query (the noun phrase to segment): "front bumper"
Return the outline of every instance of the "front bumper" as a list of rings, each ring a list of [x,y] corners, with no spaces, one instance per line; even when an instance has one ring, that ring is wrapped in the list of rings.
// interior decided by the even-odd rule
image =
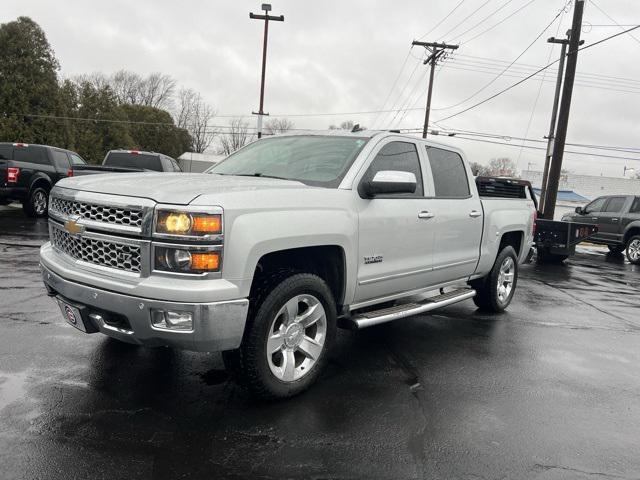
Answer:
[[[82,315],[84,321],[96,327],[95,329],[108,336],[130,343],[151,346],[167,346],[196,351],[223,351],[238,348],[242,340],[248,308],[248,300],[244,299],[207,303],[191,303],[164,301],[121,294],[71,281],[63,278],[41,263],[43,280],[50,295],[61,297],[66,300],[83,306]],[[193,331],[176,331],[162,330],[152,327],[150,309],[176,310],[193,312]],[[110,322],[108,318],[118,318],[118,322]],[[95,320],[98,313],[103,320]]]

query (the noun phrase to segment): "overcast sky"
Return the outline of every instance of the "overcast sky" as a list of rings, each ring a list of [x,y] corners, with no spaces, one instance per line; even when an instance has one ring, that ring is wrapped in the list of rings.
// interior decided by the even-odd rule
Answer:
[[[466,102],[523,52],[565,6],[566,0],[466,0],[436,28],[460,0],[336,1],[274,0],[272,14],[283,14],[286,21],[270,24],[265,110],[274,115],[288,115],[298,128],[322,128],[348,119],[375,128],[413,128],[423,124],[428,68],[420,63],[424,51],[417,47],[410,50],[410,42],[415,38],[461,44],[460,48],[441,64],[435,80],[432,119],[436,122],[496,93],[533,71],[533,66],[542,66],[558,58],[559,46],[551,50],[546,38],[564,34],[570,26],[573,4],[557,19],[505,74]],[[100,71],[110,73],[124,68],[142,74],[157,71],[173,75],[180,84],[198,90],[223,115],[247,115],[258,108],[263,23],[249,18],[249,11],[259,12],[260,3],[244,1],[78,0],[53,1],[2,0],[0,23],[27,14],[42,26],[60,62],[63,76]],[[615,160],[587,155],[566,154],[564,167],[573,172],[622,177],[624,167],[640,167],[640,29],[579,53],[578,82],[574,91],[568,138],[569,143],[596,144],[636,149],[638,153],[588,150],[594,153],[635,158],[639,160]],[[515,136],[541,140],[548,132],[555,78],[551,70],[543,80],[538,76],[485,104],[441,123],[442,127],[501,135],[509,138],[512,145],[521,145]],[[582,38],[589,44],[623,30],[614,24],[640,25],[640,0],[598,0],[586,3]],[[520,169],[541,169],[545,152],[439,136],[444,141],[464,148],[470,160],[487,163],[491,158],[507,156],[518,162]],[[384,109],[420,108],[397,113],[324,116],[294,116]],[[483,35],[476,36],[517,11],[521,10]],[[229,118],[216,118],[215,124],[226,125]],[[545,147],[543,143],[526,143],[531,146]]]

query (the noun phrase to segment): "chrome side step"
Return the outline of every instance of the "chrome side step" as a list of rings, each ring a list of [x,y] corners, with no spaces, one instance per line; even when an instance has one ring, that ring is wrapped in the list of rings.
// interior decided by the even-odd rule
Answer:
[[[350,327],[354,329],[361,329],[375,325],[426,312],[443,307],[468,299],[473,298],[476,294],[476,290],[464,288],[456,290],[443,294],[425,299],[419,302],[410,303],[398,305],[383,309],[356,314],[347,320]]]

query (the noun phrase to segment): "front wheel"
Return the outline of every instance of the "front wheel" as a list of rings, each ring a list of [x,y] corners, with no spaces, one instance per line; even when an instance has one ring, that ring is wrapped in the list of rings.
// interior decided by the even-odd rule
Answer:
[[[512,246],[507,246],[499,253],[491,270],[487,277],[476,281],[472,283],[472,287],[476,290],[476,295],[473,299],[476,306],[483,310],[498,313],[504,311],[511,302],[516,288],[518,276],[518,259],[515,251]]]
[[[626,248],[626,255],[629,262],[636,265],[640,265],[640,235],[637,235],[630,238],[627,243]]]
[[[239,382],[255,395],[268,399],[290,397],[303,391],[316,381],[327,362],[328,352],[334,343],[336,334],[336,306],[330,289],[321,278],[312,274],[300,273],[276,281],[255,290],[265,292],[263,298],[258,294],[253,300],[243,341],[239,350],[224,354],[225,363],[238,377]]]

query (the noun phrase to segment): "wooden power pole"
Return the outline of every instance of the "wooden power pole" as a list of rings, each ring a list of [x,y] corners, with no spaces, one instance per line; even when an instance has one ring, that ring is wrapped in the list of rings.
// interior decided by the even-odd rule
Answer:
[[[446,50],[454,50],[460,47],[457,45],[451,45],[443,43],[427,42],[416,41],[414,40],[411,45],[425,47],[430,53],[429,57],[422,63],[426,64],[430,64],[430,72],[425,117],[422,137],[425,138],[427,137],[430,112],[435,66]]]
[[[560,179],[570,111],[572,95],[577,65],[578,51],[580,44],[580,37],[585,0],[575,0],[574,12],[568,47],[567,62],[558,117],[558,123],[554,141],[552,157],[549,172],[542,216],[546,219],[553,219],[559,183]]]
[[[253,114],[258,115],[257,126],[257,137],[261,139],[262,133],[262,118],[265,114],[263,109],[264,103],[265,78],[266,68],[268,29],[269,21],[284,21],[284,15],[276,16],[268,15],[272,8],[270,4],[262,4],[262,10],[264,11],[264,15],[250,13],[250,19],[255,19],[264,20],[264,30],[263,49],[262,66],[261,83],[259,107],[259,112],[252,112]]]

